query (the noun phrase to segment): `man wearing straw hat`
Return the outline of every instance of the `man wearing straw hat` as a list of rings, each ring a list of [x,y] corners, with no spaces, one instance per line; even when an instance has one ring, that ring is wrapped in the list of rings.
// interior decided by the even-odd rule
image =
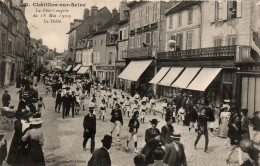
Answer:
[[[170,137],[170,143],[165,145],[165,153],[164,157],[163,162],[169,165],[170,166],[187,166],[186,158],[184,150],[184,146],[180,142],[181,135],[177,133],[173,133]]]

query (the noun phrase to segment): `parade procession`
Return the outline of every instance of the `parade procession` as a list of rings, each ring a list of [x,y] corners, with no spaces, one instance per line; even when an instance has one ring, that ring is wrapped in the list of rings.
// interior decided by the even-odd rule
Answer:
[[[260,138],[260,1],[164,1],[142,0],[135,1],[119,0],[88,1],[84,0],[48,0],[44,1],[30,0],[0,0],[0,7],[0,166],[154,166],[259,166]]]

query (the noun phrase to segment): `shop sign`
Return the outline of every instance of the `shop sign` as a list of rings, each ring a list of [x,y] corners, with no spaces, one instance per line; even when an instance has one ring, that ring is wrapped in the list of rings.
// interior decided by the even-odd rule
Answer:
[[[124,67],[126,66],[126,62],[116,62],[115,64],[117,65],[115,66]]]
[[[99,70],[115,70],[115,66],[96,66],[96,69]]]

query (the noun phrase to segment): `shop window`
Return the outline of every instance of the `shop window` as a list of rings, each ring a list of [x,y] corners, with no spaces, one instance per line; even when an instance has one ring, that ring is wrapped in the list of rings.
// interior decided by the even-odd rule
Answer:
[[[232,100],[233,92],[233,85],[231,84],[223,84],[223,97],[224,101],[226,99]]]

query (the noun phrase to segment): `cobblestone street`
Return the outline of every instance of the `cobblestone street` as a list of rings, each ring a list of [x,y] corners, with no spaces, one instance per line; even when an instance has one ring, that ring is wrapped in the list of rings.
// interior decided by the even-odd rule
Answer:
[[[46,96],[43,85],[39,85],[39,95],[43,97],[45,102],[46,108],[42,113],[42,117],[44,121],[43,128],[45,142],[44,149],[46,164],[51,166],[62,165],[86,165],[91,156],[90,149],[90,140],[87,145],[87,151],[83,151],[82,145],[83,137],[83,119],[87,112],[88,111],[82,111],[74,118],[70,117],[62,120],[61,114],[55,113],[54,108],[55,99],[52,98],[50,93]],[[199,150],[194,150],[193,147],[196,136],[195,135],[194,130],[190,133],[188,132],[188,128],[181,125],[174,124],[175,131],[181,133],[182,137],[181,142],[184,144],[188,165],[197,166],[203,166],[212,165],[216,166],[223,165],[227,165],[225,162],[225,156],[228,150],[224,147],[225,139],[210,136],[209,141],[209,149],[208,153],[204,153],[204,138],[203,136],[197,146]],[[133,151],[133,142],[130,142],[130,152],[125,151],[126,142],[128,135],[128,126],[129,118],[124,115],[124,124],[121,131],[121,143],[114,139],[110,152],[112,163],[113,165],[124,166],[133,165],[133,159],[135,155]],[[111,109],[109,109],[106,114],[106,118],[105,122],[100,121],[97,117],[96,149],[101,147],[101,140],[105,134],[110,134],[110,114]],[[149,119],[150,120],[155,117],[152,115],[147,115],[144,125],[142,123],[138,134],[138,150],[140,151],[145,144],[144,139],[145,130],[150,127]],[[18,103],[18,96],[16,94],[17,89],[13,87],[8,88],[12,98],[12,103]],[[236,151],[232,156],[230,165],[233,166],[238,165],[237,156]],[[165,122],[159,113],[155,116],[160,122],[157,127],[161,129]],[[6,137],[8,142],[8,146],[10,146],[11,141],[14,131],[9,130]],[[215,164],[211,164],[213,160]],[[0,95],[3,93],[1,90]],[[157,109],[159,111],[158,106]]]

